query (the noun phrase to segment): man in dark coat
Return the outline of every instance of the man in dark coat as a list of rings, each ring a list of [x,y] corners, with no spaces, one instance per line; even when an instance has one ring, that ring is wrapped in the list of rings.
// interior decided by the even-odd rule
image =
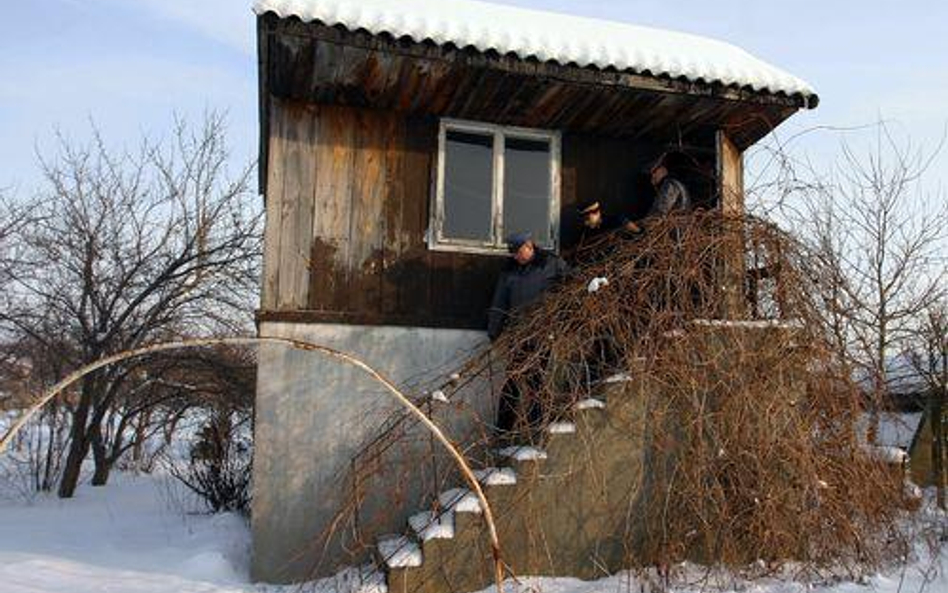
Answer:
[[[510,319],[541,299],[546,291],[569,274],[569,266],[555,254],[539,249],[528,234],[519,234],[508,237],[508,249],[511,254],[511,261],[498,279],[491,308],[488,313],[488,335],[492,341],[499,338]],[[526,420],[526,429],[534,426],[540,419],[542,412],[538,401],[531,401],[523,410],[521,387],[536,391],[542,383],[542,376],[520,376],[521,385],[509,377],[503,387],[498,409],[497,428],[503,438],[510,438],[519,420]],[[518,344],[516,350],[512,351],[508,363],[512,367],[518,366],[530,356],[535,347],[530,344]]]
[[[569,268],[563,260],[554,254],[537,247],[529,234],[516,234],[508,238],[508,249],[511,254],[511,261],[502,273],[497,283],[491,307],[488,313],[488,334],[492,342],[500,336],[509,318],[535,302],[542,296],[544,292],[569,273]]]
[[[650,173],[651,182],[656,190],[656,196],[647,217],[665,216],[675,211],[691,210],[692,205],[691,198],[687,187],[680,181],[671,176],[664,158],[660,158],[651,168]]]
[[[585,262],[602,259],[608,256],[610,251],[606,246],[598,242],[599,238],[610,233],[621,229],[626,236],[637,234],[641,229],[631,220],[625,216],[618,217],[605,214],[600,203],[597,200],[578,209],[582,222],[580,238],[570,254],[571,258],[581,260]],[[589,246],[596,245],[595,253],[590,252]]]

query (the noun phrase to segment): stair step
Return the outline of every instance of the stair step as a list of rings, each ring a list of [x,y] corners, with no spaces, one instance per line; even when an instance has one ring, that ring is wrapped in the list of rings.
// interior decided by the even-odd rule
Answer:
[[[332,590],[341,593],[388,593],[388,587],[385,573],[374,564],[367,564],[362,566],[347,569],[332,577]]]
[[[576,403],[575,408],[577,410],[603,409],[607,406],[605,402],[599,399],[593,398],[587,398]]]
[[[548,456],[546,452],[537,448],[529,446],[512,446],[498,450],[497,453],[500,457],[512,459],[516,461],[532,461],[545,460]]]
[[[517,482],[517,477],[515,471],[510,467],[498,468],[487,468],[474,471],[474,475],[480,483],[486,486],[498,486],[515,485]]]
[[[454,515],[452,511],[446,511],[439,514],[432,511],[425,511],[414,515],[409,518],[409,525],[421,541],[428,541],[434,539],[452,539],[455,535]]]
[[[571,434],[576,432],[576,425],[571,422],[555,422],[550,424],[547,429],[550,434]]]
[[[481,514],[482,510],[480,501],[475,493],[465,488],[456,488],[443,492],[439,497],[439,503],[443,509],[452,511],[455,513],[472,513]]]
[[[386,576],[384,572],[374,565],[369,565],[361,569],[360,586],[356,589],[357,593],[388,593],[388,588]]]
[[[412,568],[421,566],[423,560],[422,551],[419,545],[406,536],[392,536],[379,540],[377,547],[378,551],[384,563],[389,569],[408,568]]]

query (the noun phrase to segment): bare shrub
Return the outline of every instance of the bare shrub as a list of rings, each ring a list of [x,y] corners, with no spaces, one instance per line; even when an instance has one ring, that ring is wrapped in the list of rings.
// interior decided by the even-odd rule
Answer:
[[[251,348],[234,346],[157,356],[152,361],[162,360],[174,373],[177,385],[187,385],[187,396],[169,405],[154,408],[156,413],[164,411],[164,415],[156,418],[155,425],[167,432],[161,437],[164,444],[152,453],[176,480],[194,494],[212,512],[228,511],[249,513],[251,493],[252,435],[251,428],[256,375],[256,356]]]
[[[60,478],[68,439],[68,416],[60,405],[49,405],[18,434],[9,451],[0,458],[0,497],[9,496],[24,500],[32,500],[37,494],[54,490]],[[0,420],[0,433],[7,429]]]
[[[68,443],[69,421],[68,409],[62,400],[56,400],[43,408],[17,436],[13,443],[9,454],[0,457],[0,490],[11,492],[21,498],[32,499],[37,493],[52,491],[59,482]],[[37,356],[30,342],[21,341],[0,345],[0,391],[9,397],[0,402],[0,410],[7,409],[6,413],[0,412],[0,433],[4,433],[23,410],[31,404],[34,396],[53,383],[60,368],[58,364],[46,364],[42,357],[35,363]]]
[[[245,415],[240,417],[225,410],[218,410],[209,416],[192,442],[188,458],[183,460],[169,456],[165,456],[165,466],[173,477],[201,500],[210,512],[238,512],[249,515],[251,496],[252,441],[248,429],[249,418]]]
[[[834,273],[811,249],[769,223],[753,218],[732,218],[701,212],[652,222],[643,235],[631,236],[618,232],[581,251],[575,276],[513,321],[492,349],[466,362],[448,396],[457,385],[480,379],[490,385],[498,357],[506,361],[508,385],[520,393],[518,429],[508,440],[544,447],[550,423],[569,417],[576,403],[605,389],[601,379],[619,373],[629,375],[646,418],[645,427],[629,424],[626,431],[641,431],[645,464],[636,511],[627,513],[627,524],[613,526],[626,545],[626,565],[643,572],[692,560],[727,575],[753,578],[791,568],[798,578],[864,575],[892,559],[906,558],[911,549],[911,518],[901,470],[885,462],[856,430],[865,404],[833,327],[834,312],[821,297],[821,286]],[[363,483],[385,454],[411,435],[403,420],[395,418],[359,457],[361,468],[354,467],[346,483]],[[468,450],[489,462],[497,441],[492,419],[485,419]],[[340,514],[339,525],[346,524],[345,513],[358,514],[359,492],[353,492],[353,504]],[[451,483],[448,475],[434,486],[430,499]],[[588,282],[599,276],[609,284],[591,292]],[[435,460],[418,458],[405,463],[426,467]],[[537,532],[529,538],[544,542],[545,535]]]
[[[762,560],[769,566],[793,560],[815,569],[843,566],[854,572],[878,566],[892,547],[907,548],[898,523],[903,502],[901,476],[868,453],[854,426],[862,404],[832,329],[832,312],[816,295],[829,270],[803,246],[769,223],[709,213],[654,222],[644,236],[629,240],[613,236],[590,253],[608,253],[581,266],[580,278],[606,277],[609,287],[591,295],[583,282],[570,282],[521,319],[498,344],[506,352],[529,351],[531,357],[506,356],[517,363],[508,372],[524,395],[539,402],[545,423],[566,414],[569,406],[592,391],[585,368],[604,338],[615,366],[606,372],[633,372],[633,377],[655,387],[642,391],[649,414],[650,499],[644,519],[647,537],[629,548],[638,563],[665,565],[690,559],[737,568]],[[704,331],[711,326],[724,336]],[[741,337],[728,333],[741,327]],[[529,378],[545,377],[539,384]]]

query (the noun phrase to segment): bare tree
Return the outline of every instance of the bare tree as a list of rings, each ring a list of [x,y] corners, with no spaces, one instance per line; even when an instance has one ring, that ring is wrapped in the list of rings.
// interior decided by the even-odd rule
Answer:
[[[869,374],[876,397],[886,393],[889,381],[888,362],[892,355],[910,341],[914,324],[939,297],[944,289],[945,269],[934,264],[944,241],[948,212],[944,205],[930,204],[916,185],[931,160],[896,145],[884,124],[880,124],[876,152],[862,160],[846,147],[839,194],[843,201],[842,210],[850,243],[842,261],[850,281],[849,294],[854,306],[852,327],[857,351]]]
[[[876,124],[873,146],[863,155],[844,142],[841,159],[830,174],[820,177],[811,165],[787,158],[779,159],[782,173],[777,176],[778,186],[791,189],[778,194],[776,210],[802,240],[808,244],[822,264],[818,286],[835,339],[845,347],[874,400],[869,436],[874,441],[878,423],[877,413],[895,378],[889,376],[893,356],[907,349],[925,311],[944,294],[947,277],[941,253],[945,246],[948,211],[943,195],[926,195],[921,180],[941,147],[928,153],[895,139],[884,121]]]
[[[0,187],[0,299],[5,297],[5,288],[16,274],[18,265],[20,261],[15,242],[15,237],[34,217],[34,213],[24,205],[19,203],[14,200],[9,189]],[[0,300],[0,305],[6,304]]]
[[[40,220],[19,230],[15,238],[25,257],[25,271],[12,279],[11,307],[0,312],[0,324],[51,358],[59,358],[66,372],[107,355],[168,338],[245,330],[255,303],[261,238],[261,212],[247,186],[252,166],[231,174],[227,169],[224,117],[212,113],[196,128],[179,119],[168,142],[143,141],[136,152],[110,150],[96,130],[92,143],[80,147],[60,137],[60,152],[55,158],[40,158],[46,186],[27,206]],[[95,464],[93,485],[106,484],[115,455],[110,455],[109,438],[118,428],[110,424],[110,415],[120,402],[127,411],[143,412],[145,408],[132,401],[157,379],[140,365],[121,365],[90,374],[66,400],[71,416],[70,443],[58,494],[70,498],[78,483],[83,462],[91,450]]]
[[[937,504],[942,509],[946,509],[946,465],[948,465],[948,451],[945,446],[946,438],[945,416],[948,411],[948,299],[943,298],[930,307],[918,331],[918,348],[913,351],[911,358],[913,367],[923,380],[927,393],[927,415],[932,431],[931,455],[932,459],[932,478],[936,488]]]
[[[10,303],[8,288],[22,266],[15,239],[16,235],[31,221],[31,212],[13,199],[11,190],[7,188],[0,188],[0,310],[9,309]],[[17,354],[9,337],[0,326],[0,410],[4,409],[5,405],[15,405],[22,396],[19,387],[22,382],[23,361]]]

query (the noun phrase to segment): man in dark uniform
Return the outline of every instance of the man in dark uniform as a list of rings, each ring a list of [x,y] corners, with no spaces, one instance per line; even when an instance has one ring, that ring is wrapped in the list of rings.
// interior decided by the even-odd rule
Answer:
[[[540,249],[529,234],[522,233],[510,236],[507,241],[511,259],[498,280],[491,307],[488,313],[488,334],[491,340],[496,340],[501,334],[510,317],[514,316],[526,307],[539,299],[544,292],[569,273],[569,268],[565,262],[553,253]]]
[[[508,237],[507,244],[512,258],[498,280],[491,307],[488,313],[488,334],[492,342],[499,338],[507,324],[531,305],[539,301],[545,292],[568,275],[570,271],[566,263],[554,254],[539,248],[528,234],[521,233]],[[520,386],[509,377],[503,387],[498,411],[497,428],[503,435],[507,435],[516,427],[518,418],[525,416],[529,427],[536,424],[540,419],[542,413],[538,401],[531,402],[527,410],[522,410]],[[530,344],[518,344],[517,349],[511,352],[510,366],[515,367],[528,358],[535,348]],[[530,376],[520,378],[530,390],[537,390],[542,383],[542,376]]]
[[[652,165],[649,172],[652,184],[656,191],[655,199],[646,218],[646,225],[648,220],[686,212],[692,210],[693,205],[690,194],[684,183],[672,176],[669,172],[669,155],[665,154]],[[696,302],[700,302],[701,297],[698,293],[698,285],[688,283],[683,279],[673,279],[666,285],[665,292],[661,297],[667,306],[673,306],[673,293],[690,294],[692,299]],[[680,243],[682,236],[681,229],[675,228],[671,235],[677,248],[680,248]]]
[[[647,217],[664,216],[676,211],[690,210],[692,206],[691,198],[687,187],[680,181],[670,175],[664,156],[653,164],[649,171],[652,185],[656,190],[656,197]]]
[[[605,214],[599,202],[597,201],[584,206],[579,209],[579,213],[582,219],[582,226],[580,238],[573,251],[573,256],[582,256],[585,248],[605,234],[620,229],[636,234],[640,229],[635,223],[625,217],[615,217]],[[605,252],[597,255],[606,255]]]
[[[619,228],[620,224],[611,217],[605,215],[599,202],[597,201],[584,206],[579,209],[580,216],[582,217],[582,231],[579,243],[577,248],[580,249],[585,245],[606,233]]]

